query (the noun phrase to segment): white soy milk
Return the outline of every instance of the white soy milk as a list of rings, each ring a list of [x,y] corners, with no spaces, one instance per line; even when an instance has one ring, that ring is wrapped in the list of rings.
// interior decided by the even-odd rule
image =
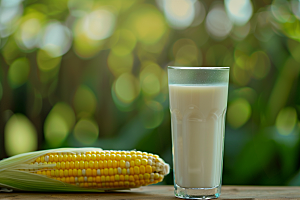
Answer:
[[[228,85],[174,85],[169,85],[170,103],[170,107],[172,122],[173,156],[176,183],[181,187],[188,188],[212,188],[220,184],[220,178],[222,171],[222,167],[224,128],[225,122],[224,122],[227,103]]]

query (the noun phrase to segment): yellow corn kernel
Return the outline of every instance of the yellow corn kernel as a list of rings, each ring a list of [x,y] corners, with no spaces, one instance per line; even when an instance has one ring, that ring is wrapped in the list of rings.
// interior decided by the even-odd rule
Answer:
[[[111,175],[115,174],[114,173],[114,169],[113,168],[109,168],[108,174]]]
[[[93,177],[88,177],[88,182],[93,182]],[[90,154],[89,153],[89,155],[90,155]]]
[[[110,157],[111,160],[115,160],[116,156],[115,154],[111,154]]]
[[[74,169],[75,165],[75,163],[76,162],[72,161],[71,160],[69,168],[70,167],[72,169]]]
[[[40,162],[43,162],[41,163],[45,162],[45,157],[43,156],[41,157],[40,158]]]
[[[80,162],[79,161],[75,161],[74,165],[76,169],[79,169],[80,167]]]
[[[137,158],[136,154],[132,154],[131,156],[131,160],[134,160],[134,162]]]
[[[46,175],[46,171],[42,171],[42,175]]]
[[[117,165],[117,161],[115,160],[112,161],[112,166],[113,168],[117,168],[118,166]]]
[[[74,177],[70,177],[70,182],[73,183],[75,182],[75,178]]]
[[[66,182],[66,178],[64,177],[62,177],[61,180],[62,182]]]
[[[158,179],[160,177],[158,173],[154,173],[154,179]]]
[[[148,164],[148,160],[144,158],[141,160],[141,164],[143,165],[147,165]]]
[[[113,165],[113,161],[112,160],[108,160],[108,168],[111,168]]]
[[[125,187],[129,187],[129,181],[125,181],[124,184]]]
[[[118,182],[114,182],[114,187],[118,187],[119,186]]]
[[[135,165],[138,166],[142,165],[141,164],[141,160],[140,159],[136,159],[135,161]]]
[[[55,179],[59,181],[60,181],[62,180],[58,177],[58,178]]]
[[[64,176],[64,170],[60,169],[62,170],[59,170],[59,176],[62,177]]]
[[[105,154],[105,160],[109,160],[110,158],[110,154],[106,153],[108,154]]]
[[[97,170],[95,169],[92,170],[92,175],[95,176],[97,175]]]
[[[59,170],[57,170],[59,169],[55,170],[55,176],[58,177],[59,177]]]
[[[99,168],[102,169],[104,168],[104,163],[101,159],[99,162]]]
[[[134,168],[132,167],[130,167],[130,174],[132,174],[133,176],[134,172]]]
[[[67,161],[70,161],[68,162],[72,161],[72,158],[73,156],[74,155],[70,154],[69,153]]]
[[[104,160],[103,163],[103,167],[106,168],[108,167],[107,160]]]
[[[36,160],[36,162],[39,162],[37,163],[41,162],[41,158],[39,156]]]
[[[56,168],[59,169],[61,168],[61,163],[59,162],[56,163]]]
[[[58,155],[54,155],[53,161],[56,162],[58,162]]]
[[[84,163],[84,167],[86,170],[89,166],[89,161],[85,161]]]
[[[80,182],[80,183],[84,182],[84,176],[83,178],[82,176],[78,178],[78,182]]]
[[[134,179],[137,180],[139,180],[139,176],[138,175],[134,175]]]
[[[67,170],[69,171],[69,176],[73,176],[73,170],[71,169]]]
[[[55,170],[51,170],[51,176],[54,177],[55,175]]]
[[[100,158],[101,160],[105,160],[105,154],[100,154]]]
[[[77,159],[77,155],[73,154],[75,155],[72,155],[72,161],[74,161],[74,163]]]
[[[106,182],[109,182],[110,180],[110,176],[106,176],[105,179]]]
[[[116,159],[117,161],[121,160],[121,155],[120,154],[116,154]]]
[[[64,175],[65,177],[69,176],[69,170],[67,169],[64,170]]]
[[[80,169],[84,169],[85,165],[84,167],[84,161],[83,160],[79,162],[79,165]]]
[[[101,177],[100,176],[96,176],[96,181],[97,183],[101,182]]]
[[[125,168],[126,164],[125,160],[121,160],[120,162],[120,166],[121,168]]]
[[[128,181],[129,180],[129,176],[127,175],[124,176],[125,181]]]
[[[140,167],[140,173],[143,174],[145,173],[145,167],[146,166],[142,165]]]
[[[139,174],[140,172],[140,168],[138,166],[134,166],[134,172],[135,174]]]
[[[94,167],[94,161],[90,160],[89,163],[89,168],[93,169]]]
[[[150,179],[150,174],[149,173],[145,173],[144,175],[144,179]]]
[[[68,157],[69,157],[66,153],[63,157],[63,161],[68,161]]]
[[[104,169],[100,169],[100,174],[103,175],[104,173]]]
[[[115,176],[115,180],[118,181],[120,180],[120,177],[117,173]]]
[[[63,169],[65,169],[65,162],[61,162],[60,168]]]
[[[105,175],[101,176],[101,182],[105,182],[105,176],[103,176]]]
[[[115,181],[115,177],[114,176],[110,176],[110,181]]]
[[[126,155],[126,161],[131,161],[131,155]]]
[[[125,182],[121,181],[120,180],[119,185],[121,188],[124,187],[124,183]]]
[[[118,168],[113,168],[114,172],[114,174],[118,174]]]
[[[152,174],[152,167],[149,165],[147,165],[146,168],[146,172],[150,174],[151,172]]]
[[[120,177],[119,175],[120,181],[124,181],[124,175],[120,175]]]
[[[85,161],[86,160],[86,156],[83,152],[83,154],[81,154],[81,160]]]
[[[100,161],[101,157],[100,154],[96,154],[96,160],[99,161]]]
[[[126,160],[126,154],[122,154],[121,156],[121,160]]]
[[[106,167],[103,171],[104,175],[108,175],[109,173],[108,167],[107,169]]]
[[[63,161],[63,155],[61,154],[59,155],[58,156],[58,161],[61,162]]]
[[[91,160],[95,161],[97,156],[98,155],[94,153],[92,154],[91,155]]]
[[[90,161],[91,159],[91,154],[87,154],[86,157],[86,161]]]
[[[70,178],[68,177],[66,177],[65,181],[66,183],[70,183]]]
[[[65,168],[68,169],[70,168],[70,163],[71,162],[67,161],[65,163]]]
[[[54,158],[55,157],[51,154],[49,157],[49,162],[53,162]]]
[[[135,166],[135,161],[133,160],[130,161],[130,166],[133,167]]]
[[[144,175],[143,174],[139,174],[139,178],[140,180],[144,178]]]
[[[94,168],[97,169],[99,168],[99,162],[98,161],[94,161]]]
[[[134,182],[129,182],[129,187],[131,187],[131,188],[136,186]]]
[[[127,174],[127,171],[124,167],[122,170],[122,174],[125,175]]]
[[[82,159],[82,155],[81,154],[77,154],[76,160],[79,161],[83,160]]]
[[[91,176],[92,175],[92,171],[89,167],[86,171],[86,176]]]
[[[143,185],[145,185],[145,181],[144,180],[140,180],[140,184]]]
[[[82,176],[82,170],[80,169],[78,169],[77,174],[78,176]]]
[[[78,174],[78,170],[77,169],[73,169],[73,176],[77,176]]]

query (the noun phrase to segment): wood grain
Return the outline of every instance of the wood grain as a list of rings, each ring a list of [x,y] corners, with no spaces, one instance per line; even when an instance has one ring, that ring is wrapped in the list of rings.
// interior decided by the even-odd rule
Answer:
[[[36,193],[22,192],[4,193],[0,193],[0,199],[9,200],[23,199],[27,200],[42,199],[40,200],[50,199],[83,200],[94,200],[98,199],[105,200],[128,200],[141,199],[152,200],[150,199],[159,200],[167,200],[171,199],[176,200],[173,193],[174,189],[173,186],[146,186],[148,187],[143,187],[129,191],[118,191],[102,193]],[[300,199],[300,187],[278,187],[244,186],[222,186],[222,193],[220,199],[285,199]]]

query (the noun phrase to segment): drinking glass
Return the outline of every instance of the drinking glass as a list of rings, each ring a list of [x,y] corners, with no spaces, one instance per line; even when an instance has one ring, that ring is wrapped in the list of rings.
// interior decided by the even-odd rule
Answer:
[[[219,197],[221,190],[223,159],[224,140],[225,124],[225,115],[227,107],[228,86],[229,76],[229,67],[180,67],[168,66],[169,95],[171,119],[172,137],[172,147],[173,159],[175,196],[180,198],[193,199],[200,199],[215,198]]]

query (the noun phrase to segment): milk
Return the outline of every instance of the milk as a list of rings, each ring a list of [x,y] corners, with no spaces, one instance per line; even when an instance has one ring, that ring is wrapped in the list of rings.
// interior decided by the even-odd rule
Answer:
[[[175,182],[178,186],[186,188],[212,188],[220,185],[222,169],[223,145],[224,135],[225,115],[227,104],[228,85],[183,85],[169,84],[170,106],[172,125],[173,157]]]

